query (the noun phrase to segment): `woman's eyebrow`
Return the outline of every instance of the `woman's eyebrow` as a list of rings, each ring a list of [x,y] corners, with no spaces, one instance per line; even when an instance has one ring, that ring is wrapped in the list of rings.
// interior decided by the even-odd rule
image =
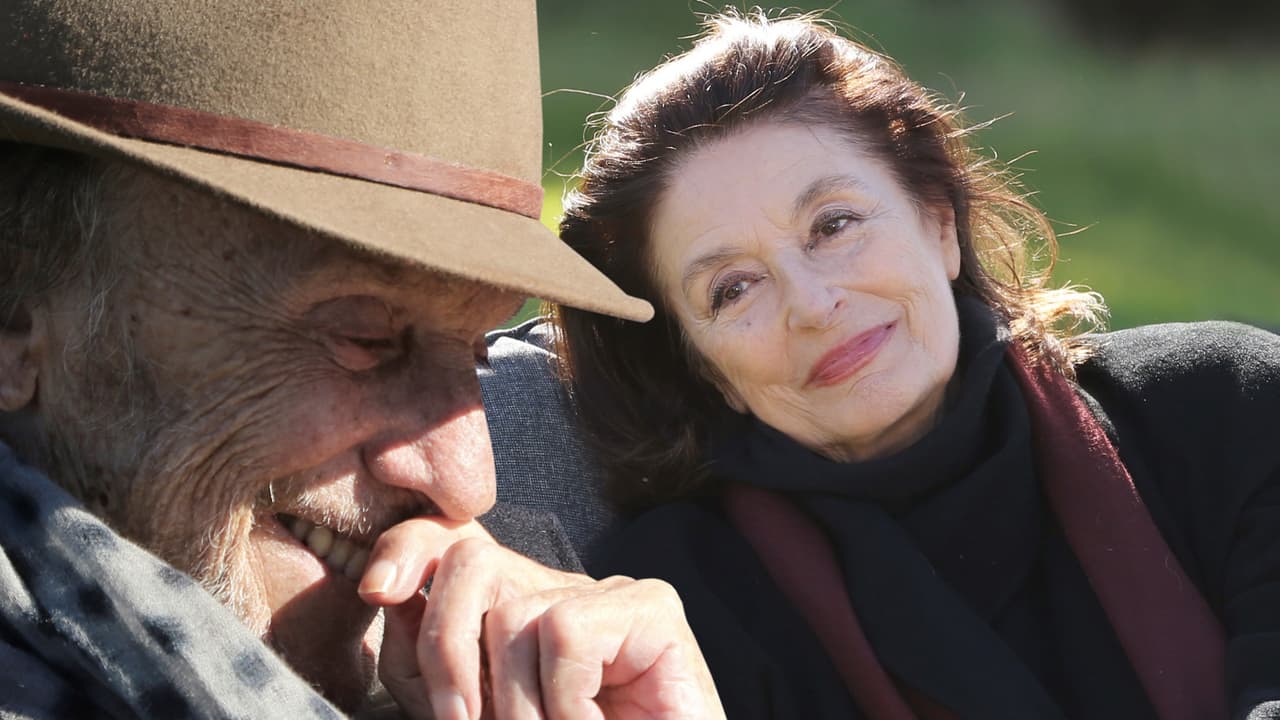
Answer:
[[[721,247],[699,257],[687,266],[682,279],[682,291],[688,296],[689,287],[695,278],[709,269],[727,260],[740,254],[740,250],[733,247]]]
[[[797,197],[793,205],[793,221],[794,223],[805,209],[825,196],[845,190],[851,189],[865,192],[869,189],[864,182],[854,176],[841,174],[822,177],[811,182]]]

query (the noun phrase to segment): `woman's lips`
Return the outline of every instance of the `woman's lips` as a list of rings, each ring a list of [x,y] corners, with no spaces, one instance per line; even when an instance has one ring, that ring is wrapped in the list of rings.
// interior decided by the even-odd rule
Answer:
[[[876,326],[847,340],[824,354],[813,366],[806,382],[806,386],[825,387],[841,382],[851,376],[870,362],[889,337],[896,326],[896,322]]]

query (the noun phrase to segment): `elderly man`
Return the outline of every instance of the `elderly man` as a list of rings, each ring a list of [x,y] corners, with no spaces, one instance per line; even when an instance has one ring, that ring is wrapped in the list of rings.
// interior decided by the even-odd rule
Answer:
[[[16,0],[0,5],[0,668],[0,717],[330,717],[366,706],[374,667],[397,704],[410,717],[707,717],[722,713],[676,597],[665,585],[617,578],[603,581],[539,565],[496,544],[474,520],[494,502],[494,474],[475,368],[485,363],[484,331],[509,317],[528,293],[641,320],[650,309],[618,291],[540,226],[538,78],[533,0],[475,4],[430,0],[167,0]],[[517,522],[526,532],[508,540],[538,552],[539,529]],[[540,555],[573,561],[551,543]]]

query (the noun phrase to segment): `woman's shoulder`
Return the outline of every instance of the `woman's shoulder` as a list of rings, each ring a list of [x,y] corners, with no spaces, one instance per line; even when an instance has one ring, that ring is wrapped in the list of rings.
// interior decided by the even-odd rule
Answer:
[[[1085,392],[1100,405],[1106,420],[1112,425],[1122,453],[1135,458],[1135,453],[1160,466],[1166,485],[1172,476],[1204,474],[1215,477],[1230,468],[1238,475],[1258,478],[1280,464],[1280,446],[1274,442],[1275,417],[1280,417],[1280,335],[1241,323],[1214,321],[1143,326],[1094,336],[1096,355],[1076,369],[1078,382]],[[1243,465],[1258,465],[1248,471]]]
[[[1225,559],[1233,550],[1239,519],[1261,491],[1280,478],[1280,445],[1275,440],[1276,417],[1280,417],[1280,335],[1235,322],[1197,322],[1146,326],[1096,336],[1097,354],[1077,369],[1078,382],[1097,407],[1143,499],[1177,556],[1218,608],[1223,600]]]
[[[1087,339],[1095,348],[1095,354],[1078,369],[1082,384],[1101,381],[1143,393],[1182,389],[1189,391],[1198,386],[1219,391],[1231,386],[1243,392],[1280,392],[1280,334],[1242,323],[1226,321],[1155,324],[1095,335]]]

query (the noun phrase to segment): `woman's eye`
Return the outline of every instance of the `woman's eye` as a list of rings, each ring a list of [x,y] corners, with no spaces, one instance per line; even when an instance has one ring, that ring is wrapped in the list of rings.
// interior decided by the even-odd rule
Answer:
[[[855,215],[846,212],[824,215],[817,220],[812,227],[809,247],[813,247],[822,241],[840,234],[858,219]]]
[[[846,217],[838,217],[823,222],[819,229],[820,234],[829,236],[837,233],[843,229],[850,220]]]
[[[739,299],[747,290],[750,283],[749,279],[731,277],[717,284],[713,289],[711,301],[711,310],[714,317],[726,304],[731,304]]]

